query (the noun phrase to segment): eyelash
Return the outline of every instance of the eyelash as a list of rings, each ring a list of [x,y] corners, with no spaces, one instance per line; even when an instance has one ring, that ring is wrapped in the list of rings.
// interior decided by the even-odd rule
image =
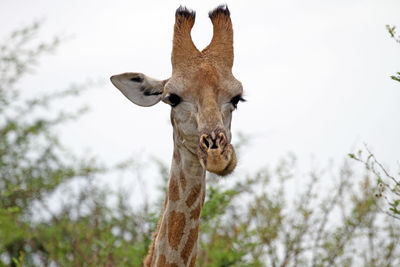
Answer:
[[[239,102],[243,102],[247,101],[241,96],[243,95],[238,95],[234,97],[233,97],[230,102],[233,106],[236,110],[237,108],[237,106]]]

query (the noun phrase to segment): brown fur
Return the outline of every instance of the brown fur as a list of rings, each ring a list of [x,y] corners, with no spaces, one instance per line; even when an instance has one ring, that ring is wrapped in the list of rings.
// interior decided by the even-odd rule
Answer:
[[[184,8],[181,13],[177,10],[174,29],[173,47],[171,60],[172,64],[174,70],[184,67],[190,59],[198,57],[200,53],[193,43],[190,33],[195,21],[195,14],[194,12]]]
[[[153,258],[155,246],[155,241],[159,232],[160,227],[161,223],[161,219],[160,219],[157,224],[157,227],[155,233],[153,234],[153,238],[148,250],[148,253],[143,262],[143,266],[148,267],[152,265]],[[163,214],[165,210],[167,203],[167,198],[164,199],[164,200],[162,212],[161,214]]]
[[[186,179],[182,170],[181,169],[179,177],[180,181],[181,190],[184,191],[186,190]]]
[[[190,218],[196,220],[198,220],[201,212],[201,203],[199,202],[197,206],[195,206],[197,207],[193,209],[190,214],[191,214]]]
[[[174,149],[173,156],[174,159],[176,164],[180,164],[181,161],[181,157],[179,151],[176,149]]]
[[[179,192],[179,188],[177,180],[177,178],[171,178],[169,181],[169,200],[174,201],[176,201],[180,199]]]
[[[186,244],[184,247],[184,248],[181,253],[181,257],[183,258],[185,264],[187,264],[188,260],[194,246],[197,241],[198,235],[198,226],[196,226],[196,227],[190,230],[189,236]]]
[[[211,42],[209,46],[205,48],[202,52],[204,54],[222,67],[225,68],[232,68],[233,64],[233,34],[232,23],[229,15],[229,11],[226,7],[227,12],[222,12],[224,11],[218,8],[209,14],[212,21],[214,34]]]
[[[197,200],[200,195],[201,189],[201,185],[199,184],[193,186],[189,195],[186,200],[186,203],[189,208],[193,205],[193,203]]]
[[[177,250],[180,242],[184,233],[185,221],[185,214],[181,212],[177,212],[173,211],[169,214],[168,225],[168,241],[170,245],[173,249]]]
[[[194,267],[195,266],[196,258],[197,254],[194,254],[192,257],[191,261],[190,262],[189,267]]]
[[[159,258],[159,259],[157,263],[157,267],[178,267],[178,265],[174,263],[167,263],[167,260],[165,256],[163,255],[162,254]]]
[[[166,264],[166,260],[167,262],[165,255],[160,255],[160,256],[157,263],[157,267],[164,267]]]

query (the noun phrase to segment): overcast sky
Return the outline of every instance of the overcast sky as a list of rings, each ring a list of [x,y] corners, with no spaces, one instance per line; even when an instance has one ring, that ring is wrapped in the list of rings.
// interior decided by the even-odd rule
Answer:
[[[391,80],[389,76],[400,70],[400,45],[391,39],[385,28],[385,24],[400,25],[400,1],[337,0],[333,1],[304,0],[300,1],[226,1],[231,11],[234,30],[234,44],[235,50],[234,75],[244,84],[246,103],[240,103],[233,117],[233,143],[239,131],[250,137],[250,144],[240,160],[239,168],[252,169],[273,162],[290,151],[303,160],[313,155],[323,163],[329,159],[339,162],[350,152],[367,142],[379,159],[394,167],[400,158],[400,83]],[[193,40],[199,49],[204,48],[212,38],[212,25],[207,15],[208,11],[219,5],[221,1],[106,1],[2,0],[0,4],[0,36],[4,37],[7,33],[36,19],[45,21],[39,38],[48,39],[55,35],[69,36],[69,40],[60,47],[55,55],[44,57],[35,75],[25,77],[21,86],[31,92],[64,88],[70,83],[84,81],[89,77],[103,82],[82,99],[91,106],[91,112],[78,122],[63,130],[62,134],[66,144],[78,151],[89,151],[110,162],[132,155],[154,155],[168,163],[172,156],[172,131],[169,121],[169,106],[162,103],[149,108],[138,107],[127,100],[108,80],[111,75],[129,71],[142,72],[152,77],[164,79],[171,75],[170,59],[175,9],[182,4],[197,11],[196,22],[192,32]]]

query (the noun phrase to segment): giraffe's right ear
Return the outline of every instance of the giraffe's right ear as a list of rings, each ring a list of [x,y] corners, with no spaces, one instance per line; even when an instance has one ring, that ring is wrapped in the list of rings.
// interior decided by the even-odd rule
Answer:
[[[122,73],[124,74],[115,75],[110,78],[113,85],[119,89],[129,100],[137,105],[146,107],[154,105],[160,101],[162,94],[164,90],[164,85],[169,80],[158,80],[148,77],[141,73]]]

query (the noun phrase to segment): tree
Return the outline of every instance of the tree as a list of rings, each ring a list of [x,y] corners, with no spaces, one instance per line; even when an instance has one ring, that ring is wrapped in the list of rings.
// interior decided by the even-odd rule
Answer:
[[[202,217],[198,266],[397,266],[400,262],[400,248],[398,242],[400,235],[400,224],[391,217],[386,216],[379,210],[373,193],[378,188],[368,171],[364,176],[358,174],[347,160],[338,171],[328,168],[324,171],[311,171],[306,177],[296,172],[296,157],[290,156],[283,159],[275,169],[266,168],[252,175],[247,175],[245,181],[240,177],[234,177],[236,182],[230,186],[223,186],[213,179],[207,188],[208,192]],[[303,191],[294,190],[293,185],[297,181],[307,181]],[[330,188],[325,185],[331,183]]]
[[[148,223],[151,219],[151,215],[146,208],[141,213],[134,213],[127,203],[127,196],[125,192],[117,193],[95,186],[95,179],[101,175],[109,175],[118,168],[106,167],[95,158],[84,158],[76,155],[63,146],[54,129],[69,121],[78,119],[87,109],[83,108],[71,113],[56,108],[56,103],[68,97],[76,97],[85,89],[85,85],[72,85],[66,89],[44,94],[37,93],[32,97],[25,97],[26,92],[18,86],[24,76],[33,71],[40,57],[55,50],[61,41],[58,37],[48,42],[36,41],[41,23],[33,23],[32,25],[13,31],[0,47],[0,265],[23,266],[69,266],[73,265],[88,266],[122,265],[127,262],[138,266],[149,242]],[[111,208],[109,204],[110,197],[118,199],[116,207]],[[84,190],[75,191],[70,188],[72,184],[79,184]],[[50,201],[56,201],[58,208],[51,207]],[[54,194],[62,192],[64,200]]]

